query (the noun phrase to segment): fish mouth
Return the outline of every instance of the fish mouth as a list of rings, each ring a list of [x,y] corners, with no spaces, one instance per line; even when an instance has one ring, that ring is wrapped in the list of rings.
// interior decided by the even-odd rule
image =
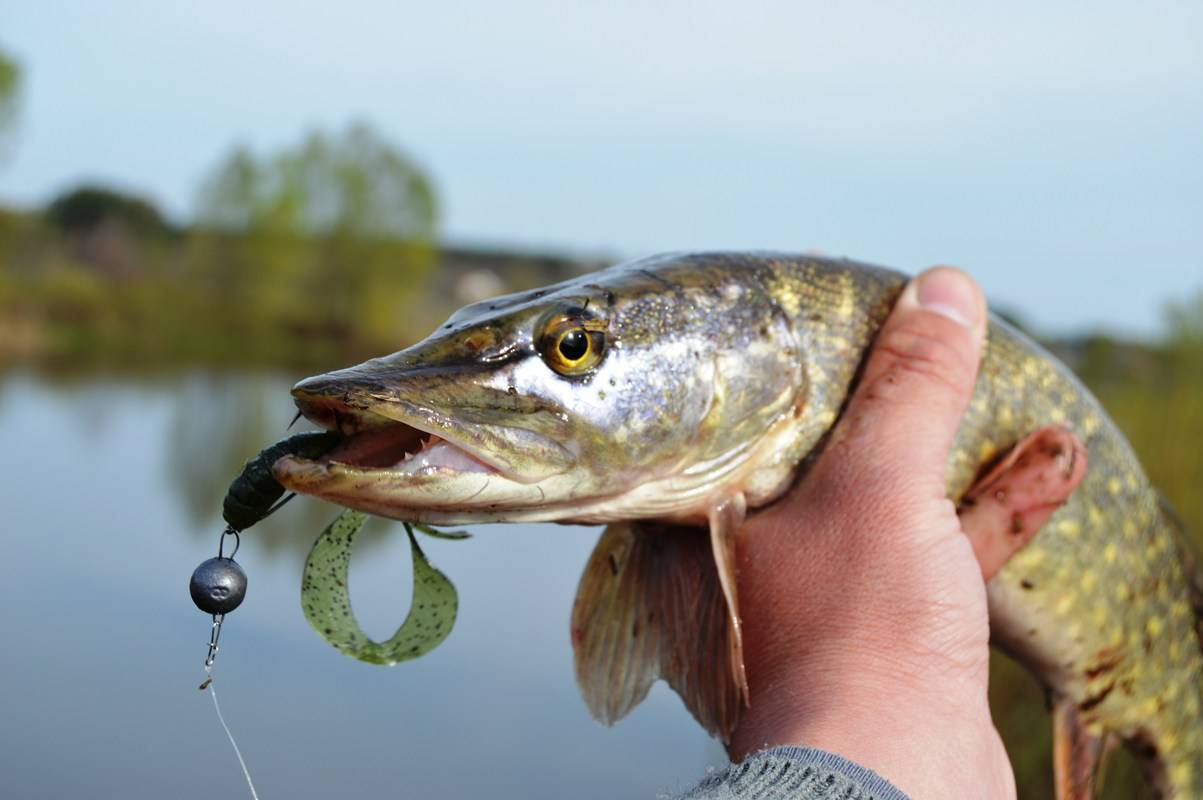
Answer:
[[[457,473],[501,474],[503,465],[493,463],[488,454],[472,447],[470,443],[446,438],[447,430],[437,434],[430,425],[422,426],[385,417],[370,412],[343,413],[336,416],[329,429],[339,431],[343,437],[334,448],[311,462],[333,473],[360,474],[383,472],[398,476],[430,476],[441,472]]]
[[[273,475],[285,488],[374,514],[410,521],[454,524],[507,518],[510,511],[537,506],[546,495],[536,482],[561,470],[553,458],[531,458],[522,448],[543,456],[563,451],[554,441],[532,432],[491,424],[474,424],[394,397],[384,399],[357,397],[353,394],[307,392],[303,382],[293,392],[302,415],[322,428],[340,433],[343,437],[330,451],[314,459],[291,454],[274,462]],[[531,471],[532,461],[541,467]]]

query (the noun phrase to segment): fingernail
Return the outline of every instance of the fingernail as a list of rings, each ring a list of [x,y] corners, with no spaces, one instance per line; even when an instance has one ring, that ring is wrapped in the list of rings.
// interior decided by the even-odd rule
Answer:
[[[920,307],[942,315],[970,329],[976,328],[981,320],[981,303],[978,290],[970,277],[959,270],[947,267],[936,267],[921,273],[915,280],[916,298]]]

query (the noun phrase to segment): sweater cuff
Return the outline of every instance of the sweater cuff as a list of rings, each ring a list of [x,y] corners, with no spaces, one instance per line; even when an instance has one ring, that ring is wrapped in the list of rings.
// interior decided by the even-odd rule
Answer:
[[[709,777],[690,792],[680,796],[678,800],[733,800],[737,798],[755,798],[759,800],[824,800],[828,798],[843,800],[908,800],[906,795],[873,771],[833,753],[809,747],[777,747],[755,753],[741,763]]]

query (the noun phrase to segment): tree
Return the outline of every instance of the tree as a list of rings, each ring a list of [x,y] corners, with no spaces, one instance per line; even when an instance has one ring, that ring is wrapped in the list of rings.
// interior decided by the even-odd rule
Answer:
[[[1194,297],[1178,302],[1172,302],[1167,309],[1167,315],[1170,338],[1171,343],[1181,346],[1203,346],[1203,291],[1199,291]]]
[[[200,193],[198,223],[214,256],[221,265],[219,281],[226,291],[239,292],[265,310],[264,319],[279,314],[293,319],[297,325],[316,325],[378,339],[397,336],[408,304],[423,286],[433,263],[436,213],[434,190],[424,173],[413,161],[362,123],[333,136],[313,131],[297,145],[261,159],[245,148],[236,148],[214,171]]]
[[[61,195],[49,204],[44,213],[45,219],[60,232],[72,255],[78,260],[90,264],[113,277],[130,276],[144,271],[149,249],[168,240],[171,229],[157,209],[148,201],[103,187],[84,185]]]
[[[364,124],[352,125],[341,135],[330,137],[321,132],[310,133],[301,144],[259,161],[246,148],[236,148],[202,188],[199,223],[228,231],[269,230],[297,235],[348,236],[364,239],[391,239],[415,242],[433,240],[437,211],[432,185],[418,166]]]
[[[141,237],[154,237],[166,235],[170,229],[158,209],[146,200],[101,186],[83,185],[61,195],[48,204],[45,214],[48,221],[66,234],[87,233],[106,223],[117,223],[127,228],[131,234]]]
[[[20,69],[18,64],[0,50],[0,155],[4,154],[9,144],[9,138],[15,125],[17,114],[20,83]]]

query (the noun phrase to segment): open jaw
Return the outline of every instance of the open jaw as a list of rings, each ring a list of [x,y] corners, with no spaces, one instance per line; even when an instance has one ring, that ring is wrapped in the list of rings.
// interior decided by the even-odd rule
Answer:
[[[341,431],[344,438],[324,456],[310,459],[295,455],[284,456],[273,465],[274,476],[285,488],[374,514],[409,521],[449,524],[539,518],[539,503],[545,496],[540,486],[521,480],[476,443],[470,429],[441,425],[441,433],[406,422],[390,419],[369,411],[358,411],[331,418],[305,414],[324,426]]]
[[[345,437],[336,447],[315,461],[329,469],[365,473],[382,470],[397,475],[435,474],[439,472],[496,474],[498,470],[482,458],[436,434],[422,430],[406,423],[390,421],[363,428]]]

